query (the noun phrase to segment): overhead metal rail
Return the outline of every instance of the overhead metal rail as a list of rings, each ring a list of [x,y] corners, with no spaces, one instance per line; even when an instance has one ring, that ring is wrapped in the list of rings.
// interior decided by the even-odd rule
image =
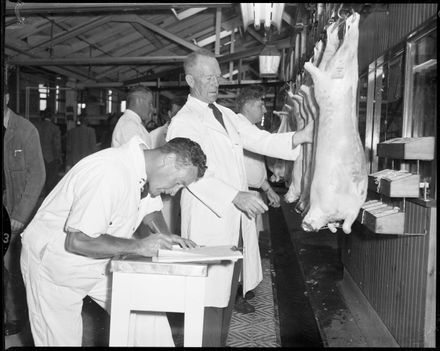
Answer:
[[[214,8],[231,7],[235,3],[148,3],[101,3],[33,3],[23,2],[20,8],[20,15],[26,15],[49,14],[61,14],[78,15],[102,13],[110,14],[113,13],[125,13],[142,12],[154,10],[169,10],[172,8],[193,8],[197,7]],[[15,8],[17,1],[9,1],[6,2],[5,11],[5,16],[15,16]]]

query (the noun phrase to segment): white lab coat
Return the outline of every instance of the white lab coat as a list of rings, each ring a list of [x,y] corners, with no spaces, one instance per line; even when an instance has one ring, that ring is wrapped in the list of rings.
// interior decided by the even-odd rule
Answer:
[[[244,245],[243,274],[243,287],[244,293],[256,287],[262,279],[262,272],[257,235],[254,220],[250,219],[233,205],[232,201],[239,191],[247,191],[248,189],[243,157],[243,148],[273,157],[295,160],[300,148],[292,149],[292,133],[274,134],[260,130],[245,118],[239,116],[229,109],[216,104],[222,113],[227,132],[215,118],[207,104],[189,95],[187,102],[172,120],[168,129],[167,140],[177,137],[186,137],[200,144],[207,157],[208,168],[204,177],[183,190],[181,200],[182,224],[181,228],[183,237],[189,238],[200,245],[237,245],[241,226]],[[233,268],[232,262],[219,265],[211,265],[208,270],[205,306],[226,307],[229,301]]]

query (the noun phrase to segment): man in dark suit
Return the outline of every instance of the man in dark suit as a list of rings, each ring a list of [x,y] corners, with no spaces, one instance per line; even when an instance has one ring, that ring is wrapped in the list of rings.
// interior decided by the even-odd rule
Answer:
[[[10,335],[18,333],[23,325],[23,321],[27,318],[25,290],[20,269],[21,234],[32,217],[45,181],[45,170],[38,132],[34,125],[8,108],[9,95],[5,89],[4,100],[4,114],[3,125],[5,129],[3,155],[4,186],[3,191],[3,204],[6,208],[10,218],[11,230],[8,250],[4,256],[4,279],[5,313],[6,321],[4,327],[4,335]]]
[[[39,132],[41,147],[43,154],[46,171],[46,181],[43,192],[44,197],[52,190],[59,180],[59,173],[62,161],[61,140],[61,132],[59,128],[52,120],[52,114],[47,108],[42,114],[42,119],[34,124]]]
[[[71,129],[67,131],[66,142],[66,171],[73,167],[78,161],[87,156],[97,151],[96,139],[96,135],[95,130],[91,127],[87,126],[87,122],[86,118],[80,117],[77,120],[76,127]]]

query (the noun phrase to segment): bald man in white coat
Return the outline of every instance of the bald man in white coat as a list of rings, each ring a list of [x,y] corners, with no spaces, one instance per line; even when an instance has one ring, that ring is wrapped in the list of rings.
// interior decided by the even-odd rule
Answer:
[[[243,157],[243,149],[273,157],[295,160],[299,153],[298,145],[304,142],[311,142],[313,125],[309,125],[301,131],[295,133],[273,134],[259,129],[244,117],[240,117],[231,110],[216,103],[221,72],[217,61],[213,54],[205,49],[188,55],[184,65],[186,81],[190,87],[190,93],[186,103],[171,121],[167,135],[167,140],[177,137],[186,137],[200,144],[207,157],[208,169],[203,179],[184,190],[181,195],[182,237],[189,238],[201,245],[211,246],[220,245],[238,245],[243,240],[243,294],[255,288],[262,279],[262,269],[254,217],[268,209],[265,203],[256,195],[249,192]],[[209,266],[206,292],[203,346],[221,347],[225,344],[235,297],[238,275],[233,262]],[[216,119],[215,114],[221,111],[223,121]]]

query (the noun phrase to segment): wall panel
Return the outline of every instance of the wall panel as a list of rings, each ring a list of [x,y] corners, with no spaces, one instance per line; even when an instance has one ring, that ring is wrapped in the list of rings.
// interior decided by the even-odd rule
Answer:
[[[407,4],[389,3],[387,12],[373,12],[367,16],[365,20],[360,24],[359,51],[359,68],[360,72],[364,71],[370,63],[383,54],[387,50],[400,42],[415,29],[429,19],[437,15],[438,7],[437,3],[411,3]]]
[[[372,233],[356,222],[352,235],[344,237],[343,258],[344,266],[401,347],[425,347],[425,317],[427,287],[429,247],[430,236],[437,234],[429,230],[429,217],[431,209],[412,202],[406,202],[406,232],[411,233],[422,232],[425,228],[429,231],[426,235],[414,236],[382,235]]]

